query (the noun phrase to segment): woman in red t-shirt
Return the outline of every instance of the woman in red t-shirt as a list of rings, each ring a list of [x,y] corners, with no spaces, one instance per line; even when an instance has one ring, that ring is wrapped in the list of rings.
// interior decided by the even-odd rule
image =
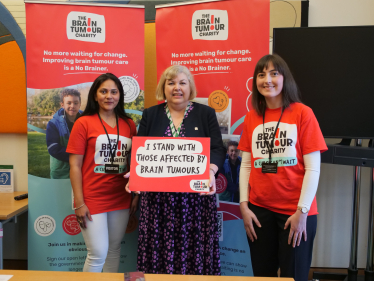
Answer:
[[[89,91],[87,105],[81,117],[76,121],[72,130],[67,149],[70,154],[70,177],[74,195],[75,211],[87,248],[87,256],[83,271],[88,272],[118,272],[121,245],[121,241],[125,233],[129,217],[136,209],[138,198],[132,200],[130,195],[125,190],[126,181],[123,180],[123,175],[129,171],[129,161],[128,157],[131,147],[131,139],[136,133],[135,123],[124,113],[124,91],[120,80],[110,72],[99,76],[93,83]]]
[[[283,59],[277,55],[266,55],[257,63],[253,77],[252,110],[246,116],[244,123],[243,133],[238,147],[243,153],[240,175],[240,207],[250,248],[254,275],[261,276],[276,277],[279,267],[281,277],[291,277],[298,281],[307,281],[312,257],[312,252],[317,223],[317,207],[315,197],[318,184],[320,168],[320,153],[327,149],[326,145],[317,121],[311,109],[301,103],[297,86],[287,65]]]

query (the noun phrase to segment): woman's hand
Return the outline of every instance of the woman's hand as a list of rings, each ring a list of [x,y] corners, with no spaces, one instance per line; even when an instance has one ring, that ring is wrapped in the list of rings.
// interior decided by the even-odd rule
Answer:
[[[135,214],[137,210],[138,206],[139,198],[139,196],[134,196],[132,199],[131,205],[130,207],[130,211],[129,215],[131,216]]]
[[[289,217],[285,224],[284,230],[285,228],[286,230],[290,224],[290,231],[288,239],[288,244],[290,245],[292,241],[292,246],[295,247],[295,246],[299,246],[302,238],[302,235],[304,235],[304,241],[307,241],[306,223],[307,221],[307,214],[302,213],[299,209],[293,215]]]
[[[131,193],[131,190],[129,188],[129,181],[128,181],[125,187],[126,192]],[[123,177],[125,178],[129,178],[130,176],[130,172],[126,173]],[[140,191],[134,191],[134,193],[140,194]]]
[[[255,239],[257,239],[257,235],[256,234],[253,226],[253,222],[259,227],[261,227],[261,225],[256,216],[248,207],[248,202],[245,201],[240,203],[240,208],[243,219],[245,229],[248,236],[251,241],[254,242]]]
[[[83,206],[76,210],[75,211],[76,217],[78,222],[81,227],[82,228],[86,228],[86,218],[88,218],[91,222],[92,220],[92,218],[88,208],[86,205],[83,205]]]
[[[209,186],[210,191],[204,195],[212,195],[216,193],[216,186],[215,175],[213,171],[211,169],[210,172],[210,179],[208,184]]]

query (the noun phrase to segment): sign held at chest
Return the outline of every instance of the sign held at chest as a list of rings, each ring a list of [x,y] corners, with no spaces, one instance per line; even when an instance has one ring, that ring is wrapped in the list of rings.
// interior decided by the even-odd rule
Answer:
[[[171,192],[209,192],[209,186],[210,142],[210,138],[187,138],[143,137],[134,137],[132,147],[131,162],[130,191]]]

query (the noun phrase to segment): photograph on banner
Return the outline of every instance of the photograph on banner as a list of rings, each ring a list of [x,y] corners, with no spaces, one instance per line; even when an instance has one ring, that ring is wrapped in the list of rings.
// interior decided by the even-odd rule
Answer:
[[[231,100],[230,98],[225,109],[218,111],[216,111],[216,114],[220,130],[222,135],[227,134],[229,134],[230,130],[231,118]],[[196,98],[192,100],[192,101],[209,106],[209,99],[207,98]]]
[[[218,228],[220,248],[221,275],[234,276],[253,276],[251,261],[250,251],[240,209],[236,203],[224,202],[220,201],[220,205],[217,210],[218,216]]]
[[[209,192],[210,166],[210,138],[166,137],[133,137],[130,169],[131,173],[129,187],[131,191],[164,192],[189,192],[200,193]]]
[[[54,5],[42,4],[38,6],[51,11],[40,19],[33,15],[33,4],[27,4],[28,30],[27,53],[33,58],[28,60],[27,98],[29,174],[40,177],[56,179],[69,178],[69,157],[66,149],[72,127],[75,121],[79,117],[86,107],[88,93],[94,79],[102,73],[110,72],[116,75],[121,81],[125,94],[125,110],[138,126],[144,106],[144,66],[141,66],[143,61],[144,37],[143,23],[144,9],[127,9],[132,11],[120,29],[111,17],[115,16],[123,17],[123,10],[115,7],[94,7],[95,13],[87,6],[74,6],[74,12],[66,5]],[[47,16],[55,23],[53,30],[44,24]],[[126,44],[124,38],[131,38],[131,44]]]
[[[156,32],[157,72],[159,77],[164,69],[171,65],[184,65],[190,70],[194,77],[198,90],[198,98],[208,99],[208,104],[218,112],[223,112],[230,104],[229,118],[228,132],[221,128],[226,134],[241,134],[244,118],[248,111],[252,109],[251,102],[252,77],[256,63],[261,57],[269,53],[269,1],[249,0],[231,0],[227,1],[199,2],[190,3],[186,2],[173,5],[156,5]],[[178,40],[170,41],[177,33]]]
[[[241,163],[241,156],[242,152],[237,149],[240,138],[240,135],[222,135],[224,147],[226,148],[226,158],[223,165],[219,170],[218,176],[216,180],[217,193],[219,196],[219,201],[231,202],[239,204],[240,193],[239,186],[239,175]]]
[[[29,270],[81,271],[87,254],[86,247],[72,204],[72,189],[69,177],[70,170],[69,155],[66,151],[72,129],[76,121],[84,111],[88,102],[88,94],[94,80],[102,74],[111,73],[118,77],[124,91],[124,109],[131,117],[135,123],[139,124],[144,106],[144,6],[94,4],[90,3],[38,3],[26,1],[27,35],[26,51],[27,55],[27,88],[29,189],[29,225],[35,226],[29,228],[28,259]],[[138,223],[136,217],[131,217],[127,226],[127,233],[122,241],[120,267],[121,272],[136,270],[136,256]],[[93,149],[97,152],[93,173],[100,178],[105,162],[109,159],[109,147],[106,133],[102,129],[95,141],[100,146]],[[131,140],[121,134],[121,138],[110,138],[118,149],[114,159],[120,161],[123,174],[129,169],[127,163]],[[120,17],[122,25],[117,25]]]
[[[69,157],[65,150],[68,142],[72,127],[76,119],[81,115],[87,103],[88,92],[93,82],[67,87],[47,90],[33,89],[27,88],[27,94],[28,123],[36,128],[28,127],[29,150],[29,163],[41,163],[37,166],[29,165],[29,174],[46,178],[58,179],[69,178]],[[125,103],[125,111],[133,110],[141,112],[144,110],[144,91],[140,90],[136,99],[131,102]],[[137,126],[141,118],[141,114],[127,113]],[[129,76],[123,76],[119,78],[121,82],[129,80]],[[132,89],[126,84],[122,83],[125,91],[125,102],[126,100],[126,89]],[[36,131],[37,128],[46,131],[44,133]]]

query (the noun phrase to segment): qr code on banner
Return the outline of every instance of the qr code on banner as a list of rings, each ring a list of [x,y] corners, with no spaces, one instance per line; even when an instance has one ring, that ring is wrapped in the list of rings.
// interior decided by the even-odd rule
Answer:
[[[218,225],[219,241],[223,241],[223,213],[222,211],[218,211],[217,214]]]

